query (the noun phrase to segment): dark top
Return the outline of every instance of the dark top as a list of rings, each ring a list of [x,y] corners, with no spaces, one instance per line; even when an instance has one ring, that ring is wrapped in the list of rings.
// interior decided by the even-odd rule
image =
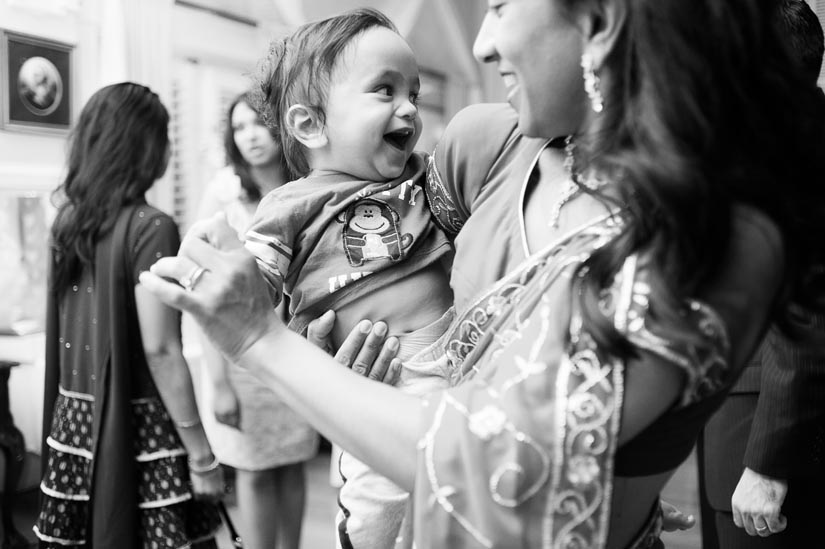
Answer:
[[[51,482],[41,510],[41,519],[51,510],[49,499],[62,497],[71,503],[89,500],[87,523],[76,517],[70,525],[78,528],[77,533],[43,531],[56,521],[38,520],[40,534],[56,537],[84,538],[89,547],[136,547],[141,543],[142,514],[164,505],[191,499],[191,490],[185,481],[181,484],[165,483],[163,489],[148,495],[141,492],[145,479],[155,480],[146,467],[165,469],[175,466],[175,478],[188,480],[184,451],[165,409],[154,407],[160,400],[145,358],[134,296],[138,275],[161,257],[176,254],[179,244],[178,228],[169,216],[143,203],[123,207],[113,229],[97,243],[93,268],[85,268],[74,284],[59,295],[50,287],[47,305],[46,359],[43,442],[44,482]],[[80,479],[88,484],[88,496],[64,497],[70,487],[55,488],[65,475],[48,475],[49,468],[65,469],[64,452],[87,471]],[[91,402],[91,430],[81,425],[81,417],[66,409],[66,402]],[[161,447],[142,448],[142,440],[151,436]],[[156,411],[139,417],[136,410],[147,406]],[[144,420],[149,422],[149,428],[143,429],[137,435],[138,425]],[[68,425],[68,419],[77,422],[80,432]],[[154,505],[145,504],[146,499],[164,500]]]

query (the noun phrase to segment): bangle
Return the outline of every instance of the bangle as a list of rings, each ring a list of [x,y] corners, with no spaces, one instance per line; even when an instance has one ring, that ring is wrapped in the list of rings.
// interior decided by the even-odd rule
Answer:
[[[209,473],[217,469],[221,465],[217,457],[218,456],[213,455],[212,461],[204,466],[200,466],[196,465],[194,461],[190,457],[187,460],[189,467],[191,473],[200,475]]]
[[[192,420],[186,421],[174,421],[174,425],[179,428],[186,429],[195,427],[201,424],[200,417]]]

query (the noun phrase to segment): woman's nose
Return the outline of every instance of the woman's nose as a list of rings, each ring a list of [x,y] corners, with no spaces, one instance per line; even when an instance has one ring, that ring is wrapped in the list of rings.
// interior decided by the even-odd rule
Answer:
[[[487,13],[484,18],[480,27],[473,45],[473,54],[479,62],[486,63],[495,61],[497,55],[492,37],[492,27],[491,14]]]

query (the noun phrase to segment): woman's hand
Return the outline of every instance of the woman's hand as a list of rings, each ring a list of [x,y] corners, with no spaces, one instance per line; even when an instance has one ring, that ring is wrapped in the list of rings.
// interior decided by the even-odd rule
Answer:
[[[663,530],[667,532],[673,532],[679,530],[686,530],[692,528],[695,524],[695,518],[691,515],[686,515],[679,509],[675,506],[661,499],[660,504],[663,516]]]
[[[226,490],[223,468],[219,466],[213,470],[203,473],[196,473],[190,469],[190,479],[193,493],[196,499],[210,501],[217,501],[223,498]]]
[[[192,226],[183,241],[177,256],[162,258],[152,266],[151,271],[140,274],[140,283],[165,304],[191,314],[210,340],[230,361],[235,362],[266,333],[286,328],[275,313],[264,281],[258,271],[254,257],[245,250],[236,233],[226,222],[221,214],[200,222]],[[186,286],[182,286],[163,278],[177,280]]]
[[[401,362],[396,357],[399,347],[398,339],[394,336],[387,338],[387,324],[380,321],[374,324],[367,320],[362,320],[350,333],[335,354],[335,360],[359,374],[374,380],[390,384],[395,382],[400,372]],[[328,311],[308,325],[307,340],[331,354],[332,348],[329,337],[335,321],[335,312]]]
[[[220,423],[236,429],[240,429],[241,421],[241,409],[237,395],[233,389],[229,384],[222,384],[214,389],[213,410],[216,420]]]

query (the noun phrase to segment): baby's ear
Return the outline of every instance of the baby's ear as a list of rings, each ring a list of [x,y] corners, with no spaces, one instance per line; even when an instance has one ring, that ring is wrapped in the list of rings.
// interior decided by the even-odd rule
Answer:
[[[290,106],[287,112],[285,121],[287,129],[299,142],[309,149],[319,149],[325,146],[329,142],[324,131],[324,126],[316,110],[300,104]]]

